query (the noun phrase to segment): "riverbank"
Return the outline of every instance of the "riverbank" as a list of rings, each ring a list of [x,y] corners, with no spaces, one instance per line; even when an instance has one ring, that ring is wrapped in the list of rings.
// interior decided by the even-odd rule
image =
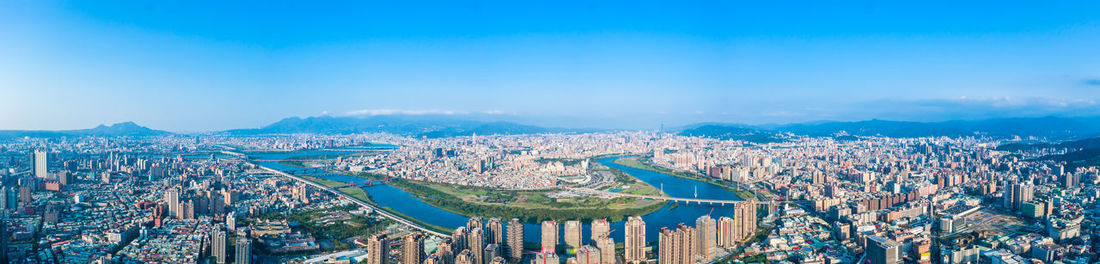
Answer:
[[[719,180],[699,174],[674,170],[662,167],[656,166],[640,160],[643,157],[635,156],[618,158],[612,162],[616,164],[632,168],[650,171],[670,175],[675,177],[698,181],[721,187],[734,193],[743,200],[756,199],[756,196],[751,191],[740,188],[736,188],[730,185],[733,182],[728,182]]]
[[[649,214],[665,206],[666,202],[623,197],[608,199],[588,196],[556,197],[556,195],[570,192],[559,190],[521,191],[517,190],[497,190],[485,188],[449,185],[400,179],[393,179],[389,184],[402,190],[435,207],[454,213],[467,216],[518,218],[522,221],[533,223],[544,220],[554,219],[558,220],[571,219],[588,220],[606,218],[616,221],[632,216]]]
[[[431,224],[416,218],[412,217],[393,209],[379,204],[371,199],[370,195],[360,187],[350,186],[337,189],[337,191],[348,195],[372,205],[378,209],[407,220],[437,232],[447,234],[454,230],[444,227]],[[347,185],[347,183],[339,181],[325,179],[307,175],[294,175],[306,180],[323,185],[327,187],[334,187]],[[368,174],[364,175],[360,174],[343,174],[348,176],[374,180],[381,179],[377,177],[369,177],[365,175],[376,176],[378,175]],[[288,166],[295,166],[283,161],[279,163]],[[302,167],[300,163],[294,167]],[[299,161],[293,161],[292,163]]]

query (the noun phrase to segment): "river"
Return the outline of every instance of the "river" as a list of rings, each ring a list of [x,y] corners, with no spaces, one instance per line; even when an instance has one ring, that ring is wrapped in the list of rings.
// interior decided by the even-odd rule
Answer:
[[[469,217],[464,216],[434,207],[395,187],[383,184],[378,184],[364,189],[376,203],[433,225],[450,228],[464,226]],[[689,198],[694,197],[709,199],[740,200],[737,195],[723,187],[693,180],[676,177],[666,174],[623,166],[612,162],[620,157],[610,157],[597,160],[598,163],[623,171],[643,181],[663,190],[668,196]],[[733,217],[732,206],[689,204],[680,203],[676,207],[670,203],[655,212],[642,216],[646,224],[646,241],[657,241],[661,227],[675,228],[680,222],[693,226],[697,218],[708,213],[715,219],[721,216]],[[336,150],[324,150],[253,154],[249,155],[261,165],[278,170],[289,170],[297,168],[281,164],[277,161],[297,156],[348,154],[364,151],[364,148],[349,148]],[[526,223],[523,239],[527,242],[540,243],[541,227],[536,223]],[[618,244],[624,241],[624,220],[611,223],[612,231],[611,235]],[[363,180],[356,177],[326,174],[320,177],[332,180],[347,182]],[[593,244],[590,240],[590,227],[586,224],[582,232],[586,244]],[[560,219],[559,224],[563,226],[566,219]],[[509,219],[503,219],[505,226]]]

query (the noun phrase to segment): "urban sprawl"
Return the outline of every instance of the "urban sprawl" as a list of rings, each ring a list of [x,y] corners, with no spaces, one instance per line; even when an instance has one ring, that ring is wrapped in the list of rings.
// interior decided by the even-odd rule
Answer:
[[[18,138],[0,141],[0,231],[0,263],[429,263],[433,264],[694,263],[1097,263],[1100,239],[1092,239],[1100,216],[1100,168],[1067,164],[1039,157],[1068,151],[1055,148],[1001,150],[997,147],[1017,140],[971,137],[900,138],[840,136],[787,138],[781,142],[757,143],[651,132],[460,136],[444,138],[414,138],[388,134],[231,136],[225,135],[178,135],[147,137]],[[378,205],[362,189],[394,179],[468,188],[522,192],[547,191],[554,197],[586,197],[691,204],[694,197],[664,197],[663,193],[628,196],[595,160],[608,157],[629,157],[644,168],[723,187],[745,194],[708,205],[725,214],[684,216],[683,223],[649,232],[640,214],[619,219],[537,219],[474,215],[462,226],[435,227]],[[263,153],[286,153],[355,147],[338,155],[262,161]],[[324,178],[316,174],[370,176],[368,185]],[[524,223],[539,227],[539,237],[525,239]],[[294,170],[274,169],[264,165],[272,162],[296,166]],[[612,235],[612,221],[624,221],[620,235]]]

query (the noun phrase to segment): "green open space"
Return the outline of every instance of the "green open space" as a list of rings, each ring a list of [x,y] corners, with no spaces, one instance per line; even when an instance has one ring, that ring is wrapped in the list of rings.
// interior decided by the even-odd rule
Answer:
[[[665,202],[622,197],[609,199],[587,196],[580,196],[555,198],[550,195],[561,190],[539,190],[535,191],[517,190],[499,190],[487,188],[453,185],[398,179],[393,179],[390,184],[412,194],[430,205],[455,213],[469,216],[474,215],[488,217],[518,218],[524,221],[531,222],[552,219],[577,219],[588,220],[602,218],[609,218],[613,220],[621,220],[628,216],[643,215],[653,212],[664,206]]]

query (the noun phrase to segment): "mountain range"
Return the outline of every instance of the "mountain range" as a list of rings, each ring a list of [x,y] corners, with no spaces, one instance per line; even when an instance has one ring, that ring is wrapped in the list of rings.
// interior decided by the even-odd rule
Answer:
[[[587,132],[598,131],[591,129],[551,128],[500,121],[478,121],[454,118],[446,115],[377,115],[375,116],[346,116],[342,117],[322,116],[301,118],[297,117],[286,118],[272,124],[256,129],[240,129],[224,131],[229,134],[238,135],[304,133],[341,134],[373,132],[381,132],[409,136],[435,138],[443,137],[466,136],[477,134],[485,135],[500,134],[521,134]]]
[[[138,125],[133,122],[123,122],[110,125],[100,125],[94,128],[87,129],[67,130],[0,130],[0,138],[10,138],[29,137],[44,138],[97,136],[102,137],[136,137],[155,136],[170,135],[174,133],[165,131],[152,129]]]
[[[1033,137],[1057,141],[1090,137],[1100,135],[1100,117],[1040,117],[1038,118],[1009,118],[974,120],[959,120],[935,122],[922,122],[875,120],[847,122],[815,122],[780,125],[757,125],[707,123],[685,126],[678,131],[680,135],[702,136],[723,139],[736,139],[757,142],[767,142],[781,140],[789,135],[822,136],[838,136],[843,135],[862,136],[909,137],[938,136],[956,137],[961,136],[982,136],[998,138]]]
[[[1100,136],[1100,117],[1040,117],[1036,118],[1011,118],[925,122],[875,120],[847,122],[828,121],[786,124],[754,125],[727,123],[698,123],[665,131],[684,135],[743,140],[754,142],[779,142],[794,136],[832,136],[840,138],[856,136],[916,137],[931,136],[982,136],[1000,138],[1032,138],[1050,141],[1061,141]],[[345,134],[369,132],[382,132],[407,136],[435,138],[472,135],[558,133],[583,133],[609,130],[564,128],[552,128],[487,119],[467,119],[450,115],[375,115],[371,116],[339,116],[289,117],[260,128],[227,130],[215,133],[238,135],[286,134],[295,133]],[[108,126],[104,125],[89,129],[48,131],[44,130],[0,130],[0,138],[27,137],[128,136],[134,137],[169,135],[173,133],[144,127],[131,122],[124,122]]]

